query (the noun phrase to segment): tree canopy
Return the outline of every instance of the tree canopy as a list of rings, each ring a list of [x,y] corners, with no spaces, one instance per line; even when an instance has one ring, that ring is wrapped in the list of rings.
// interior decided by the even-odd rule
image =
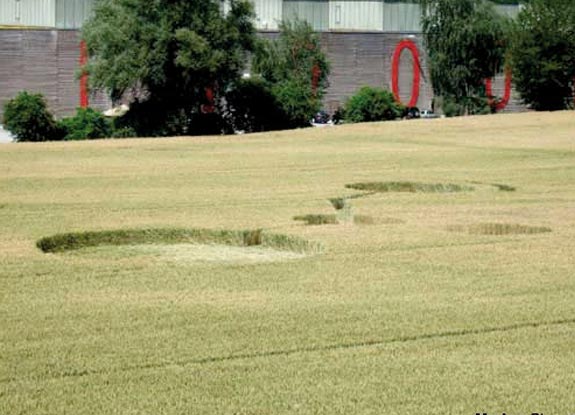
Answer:
[[[422,25],[429,58],[431,76],[435,95],[452,100],[464,107],[466,112],[472,111],[478,97],[484,96],[484,79],[493,77],[501,68],[504,62],[505,42],[505,32],[504,19],[496,13],[492,4],[484,0],[422,0]]]
[[[256,50],[253,61],[253,71],[271,86],[271,90],[281,108],[284,115],[284,128],[302,127],[309,124],[310,120],[321,107],[321,103],[327,87],[330,68],[327,58],[321,48],[319,38],[312,28],[306,21],[296,20],[294,21],[285,21],[280,24],[280,35],[276,40],[262,40]]]
[[[140,134],[153,135],[184,134],[193,132],[200,123],[202,105],[212,105],[231,83],[239,78],[246,64],[247,56],[254,49],[255,35],[253,6],[246,0],[230,0],[229,10],[224,13],[218,0],[99,0],[95,6],[93,16],[84,26],[82,35],[87,44],[90,57],[86,70],[90,73],[90,87],[106,89],[115,101],[128,94],[136,98],[126,118]]]
[[[575,79],[575,2],[571,0],[532,0],[520,13],[513,26],[511,48],[513,71],[515,85],[525,103],[537,110],[557,110],[564,109],[572,105],[573,86]]]

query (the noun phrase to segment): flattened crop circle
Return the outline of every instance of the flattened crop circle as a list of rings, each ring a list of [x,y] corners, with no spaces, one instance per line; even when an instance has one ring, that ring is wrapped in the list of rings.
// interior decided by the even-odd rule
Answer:
[[[289,235],[267,233],[261,230],[246,230],[242,231],[228,230],[193,229],[131,229],[94,232],[84,232],[60,234],[40,239],[37,243],[37,248],[46,253],[56,253],[104,246],[113,247],[125,247],[145,253],[153,253],[166,258],[179,258],[183,260],[205,260],[223,262],[248,260],[246,261],[265,262],[286,259],[295,259],[319,253],[323,250],[320,244]]]
[[[445,184],[441,183],[432,184],[406,181],[402,182],[390,181],[392,182],[368,182],[348,184],[345,187],[352,189],[380,193],[397,192],[420,193],[451,193],[469,191],[475,190],[473,187],[449,183]]]
[[[478,235],[493,235],[497,236],[510,235],[523,235],[547,233],[552,232],[551,228],[540,226],[532,226],[516,224],[498,223],[478,223],[480,224],[465,225],[467,226],[460,225],[448,227],[448,230],[457,232],[461,232]]]

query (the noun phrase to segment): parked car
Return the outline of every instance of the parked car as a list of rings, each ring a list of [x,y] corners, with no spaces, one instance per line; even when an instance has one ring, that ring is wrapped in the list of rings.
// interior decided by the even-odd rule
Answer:
[[[311,121],[311,125],[317,127],[322,127],[324,126],[333,125],[333,123],[329,114],[325,111],[319,111],[313,118]]]
[[[420,118],[431,119],[438,118],[440,117],[431,110],[427,109],[428,110],[424,110],[420,111]]]
[[[14,141],[14,139],[10,132],[6,130],[4,130],[2,125],[0,125],[0,143],[8,143]]]
[[[420,112],[418,108],[416,107],[409,107],[407,108],[406,108],[404,113],[404,117],[409,120],[410,119],[415,119],[420,118]]]

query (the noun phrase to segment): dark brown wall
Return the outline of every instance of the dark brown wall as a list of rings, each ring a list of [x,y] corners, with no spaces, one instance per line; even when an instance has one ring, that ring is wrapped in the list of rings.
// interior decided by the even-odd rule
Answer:
[[[79,81],[76,76],[79,66],[80,48],[79,31],[53,30],[0,30],[0,115],[5,102],[13,97],[20,91],[24,90],[36,93],[42,93],[47,99],[50,109],[59,116],[68,115],[74,112],[79,105],[80,95]],[[97,94],[91,97],[91,105],[100,109],[107,108],[109,101],[101,94]]]
[[[392,90],[392,63],[395,50],[400,42],[407,39],[415,43],[419,52],[420,85],[417,106],[421,109],[430,109],[432,105],[433,91],[429,73],[428,62],[421,35],[394,33],[343,33],[331,32],[322,34],[322,45],[327,54],[331,64],[330,86],[325,99],[326,108],[332,110],[344,103],[346,99],[363,86],[374,86]],[[413,82],[414,61],[410,52],[404,49],[400,56],[399,71],[399,93],[401,101],[406,104],[410,101]],[[504,112],[516,112],[526,110],[514,92],[511,99]],[[493,92],[495,96],[503,96],[504,88],[504,75],[499,75],[493,81]]]
[[[399,42],[407,37],[401,34],[371,33],[324,33],[321,39],[331,64],[330,86],[326,98],[326,105],[331,108],[344,103],[346,99],[363,86],[369,86],[382,87],[391,91],[392,63],[394,52]],[[418,47],[420,54],[421,77],[420,92],[417,106],[423,109],[431,107],[432,92],[427,69],[427,62],[420,39],[416,37],[409,37]],[[401,54],[399,83],[400,99],[407,104],[411,95],[413,72],[413,60],[411,54],[405,50]]]
[[[2,108],[6,100],[12,97],[22,90],[42,92],[48,100],[51,106],[58,106],[57,75],[57,45],[58,35],[57,31],[32,31],[0,30],[0,104]]]
[[[45,95],[52,110],[59,116],[70,115],[80,103],[80,87],[76,76],[79,68],[80,48],[79,31],[63,30],[0,30],[0,114],[5,102],[22,90],[41,93]],[[350,33],[326,32],[321,34],[322,45],[331,64],[330,86],[325,99],[325,108],[333,111],[361,87],[367,85],[391,89],[392,60],[395,49],[401,40],[408,38],[416,44],[420,53],[420,93],[417,106],[422,109],[430,108],[433,95],[428,73],[427,61],[420,36],[416,36],[393,33]],[[409,51],[401,53],[399,82],[400,96],[403,102],[408,102],[412,89],[413,60]],[[102,93],[90,96],[90,105],[99,109],[107,109],[110,104]],[[494,93],[501,96],[503,86],[502,77],[498,77],[494,83]],[[507,110],[519,110],[523,108],[515,99]],[[276,37],[276,33],[264,33],[264,37]]]

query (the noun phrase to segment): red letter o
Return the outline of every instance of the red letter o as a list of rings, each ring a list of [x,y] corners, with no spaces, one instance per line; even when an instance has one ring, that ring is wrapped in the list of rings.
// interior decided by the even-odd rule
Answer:
[[[408,105],[410,107],[416,107],[419,98],[420,86],[420,69],[419,52],[417,46],[413,41],[405,39],[398,44],[393,55],[392,70],[392,90],[396,100],[401,103],[399,92],[399,69],[401,54],[404,49],[410,49],[414,63],[413,72],[413,80],[411,98]]]

